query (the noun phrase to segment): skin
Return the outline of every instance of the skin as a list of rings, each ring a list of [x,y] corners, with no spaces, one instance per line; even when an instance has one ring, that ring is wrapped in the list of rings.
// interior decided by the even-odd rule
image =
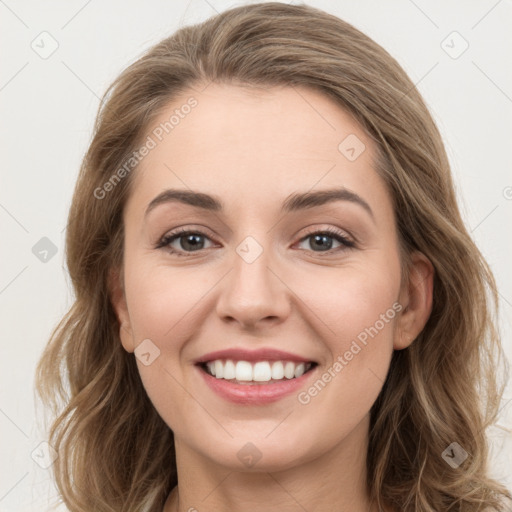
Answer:
[[[358,512],[378,510],[368,499],[365,486],[369,412],[382,387],[393,351],[406,348],[422,330],[431,311],[433,266],[422,254],[414,252],[409,280],[402,283],[396,223],[390,195],[374,168],[373,143],[351,116],[322,94],[305,88],[284,87],[261,90],[212,83],[201,91],[195,88],[174,99],[157,119],[155,126],[164,121],[192,95],[199,103],[143,160],[135,172],[132,191],[124,211],[125,237],[123,272],[113,273],[112,300],[119,320],[122,345],[129,353],[148,338],[161,353],[148,367],[136,359],[142,382],[157,411],[174,432],[179,483],[165,503],[164,512],[207,511],[316,511],[347,510]],[[308,404],[299,403],[296,393],[265,406],[234,405],[215,394],[201,379],[193,360],[211,351],[234,347],[251,349],[271,347],[302,355],[318,362],[316,378],[307,382],[306,389],[349,349],[352,341],[397,302],[403,307]],[[279,209],[290,193],[322,190],[342,186],[359,195],[370,205],[374,218],[358,204],[344,200],[282,215]],[[167,188],[189,189],[215,195],[225,204],[224,212],[211,212],[175,202],[156,206],[145,219],[144,213],[150,201]],[[180,227],[205,233],[198,251],[190,248],[186,236],[171,243],[183,256],[172,255],[168,247],[154,248],[164,235]],[[331,254],[325,254],[311,235],[327,228],[338,229],[357,245],[349,249],[331,237]],[[337,147],[350,134],[355,134],[367,147],[355,161],[349,161]],[[256,239],[264,252],[249,265],[235,250],[248,235]],[[236,455],[249,441],[258,448],[262,458],[252,467],[245,466]]]

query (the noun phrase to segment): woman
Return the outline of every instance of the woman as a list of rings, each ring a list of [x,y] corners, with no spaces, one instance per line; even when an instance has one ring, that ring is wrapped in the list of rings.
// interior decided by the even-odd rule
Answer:
[[[194,27],[185,27],[155,46],[123,72],[107,92],[76,187],[67,230],[67,262],[77,299],[54,333],[38,367],[38,390],[57,413],[48,441],[60,454],[53,467],[59,492],[70,511],[365,511],[451,511],[504,510],[509,491],[488,476],[485,428],[496,420],[501,390],[492,372],[502,352],[492,316],[497,294],[493,276],[461,220],[447,158],[439,132],[417,90],[395,60],[372,40],[342,20],[312,7],[267,3],[231,9]]]

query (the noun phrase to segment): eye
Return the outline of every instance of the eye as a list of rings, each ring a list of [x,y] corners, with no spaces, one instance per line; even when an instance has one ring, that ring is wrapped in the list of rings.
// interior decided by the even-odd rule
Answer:
[[[309,240],[309,245],[311,249],[305,249],[312,252],[319,252],[330,253],[355,247],[355,243],[351,240],[341,231],[331,228],[327,228],[320,231],[312,231],[302,238],[301,243]],[[340,246],[333,248],[333,239],[340,244]],[[317,251],[316,248],[320,249]]]
[[[204,232],[184,229],[180,229],[180,230],[168,233],[162,237],[157,246],[157,248],[161,248],[165,247],[169,248],[169,252],[178,256],[181,256],[187,253],[198,252],[205,248],[205,244],[204,239],[210,240]]]
[[[205,240],[211,241],[207,234],[201,231],[182,228],[166,234],[159,241],[156,248],[167,248],[170,253],[178,256],[182,256],[203,250],[210,247],[205,247]],[[310,240],[309,244],[310,248],[305,250],[311,252],[316,252],[331,253],[355,247],[355,243],[347,237],[344,232],[331,228],[327,228],[322,230],[311,230],[306,236],[301,239],[300,243]],[[333,248],[333,240],[341,245]]]

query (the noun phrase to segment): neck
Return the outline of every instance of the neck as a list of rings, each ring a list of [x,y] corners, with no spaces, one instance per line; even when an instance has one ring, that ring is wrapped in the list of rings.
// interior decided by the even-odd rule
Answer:
[[[337,445],[331,449],[297,465],[278,471],[255,470],[242,472],[238,469],[222,467],[175,438],[178,475],[178,485],[169,496],[164,508],[164,512],[186,512],[207,510],[211,512],[231,511],[248,512],[295,512],[299,510],[309,510],[317,512],[329,512],[333,510],[351,510],[351,512],[377,512],[377,508],[368,500],[366,485],[366,459],[369,418],[368,416],[346,437]]]

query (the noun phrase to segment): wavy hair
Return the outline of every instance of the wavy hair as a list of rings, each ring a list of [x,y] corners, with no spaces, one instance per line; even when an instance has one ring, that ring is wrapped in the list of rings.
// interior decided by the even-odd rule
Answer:
[[[345,21],[314,7],[271,2],[233,8],[196,25],[183,27],[151,48],[125,69],[108,88],[99,107],[92,138],[82,163],[69,214],[66,241],[66,261],[75,296],[73,305],[54,330],[37,366],[36,389],[51,414],[49,442],[59,454],[52,471],[62,500],[71,512],[161,511],[166,498],[177,482],[173,433],[158,414],[144,390],[133,355],[124,350],[119,338],[119,323],[110,300],[110,272],[123,268],[123,209],[131,187],[133,172],[117,182],[105,199],[97,199],[98,191],[138,148],[154,120],[178,94],[212,82],[261,87],[304,86],[325,94],[356,119],[377,147],[376,171],[384,180],[392,199],[403,254],[420,251],[429,258],[435,268],[433,309],[425,328],[408,348],[394,352],[388,376],[370,414],[369,446],[367,456],[367,486],[369,495],[381,506],[411,512],[503,510],[503,497],[512,498],[506,487],[488,476],[489,446],[485,430],[497,420],[503,386],[493,372],[500,362],[508,369],[497,330],[498,300],[496,283],[489,267],[467,231],[458,208],[449,163],[439,131],[417,89],[396,60],[374,41]],[[455,470],[443,460],[442,452],[455,440],[470,456]]]

